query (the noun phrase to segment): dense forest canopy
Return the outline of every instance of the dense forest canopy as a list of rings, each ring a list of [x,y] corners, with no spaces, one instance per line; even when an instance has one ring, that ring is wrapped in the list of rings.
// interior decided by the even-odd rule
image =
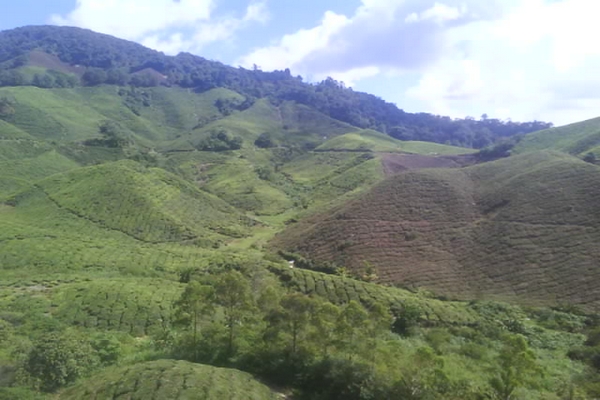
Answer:
[[[312,107],[334,118],[361,128],[375,129],[402,140],[421,140],[474,148],[483,148],[504,138],[528,133],[552,127],[550,123],[537,121],[521,123],[488,118],[485,114],[478,121],[474,118],[456,119],[424,113],[407,113],[396,106],[373,95],[356,91],[331,78],[315,84],[306,83],[300,76],[293,76],[289,70],[268,72],[257,69],[234,68],[187,53],[181,53],[174,57],[146,48],[138,44],[80,28],[45,26],[33,26],[0,32],[0,86],[31,85],[41,87],[72,87],[79,83],[66,71],[37,74],[29,77],[19,70],[28,64],[28,55],[32,52],[39,51],[55,56],[68,66],[75,66],[81,70],[79,75],[81,84],[91,86],[106,84],[143,86],[172,85],[203,91],[218,87],[228,88],[246,96],[248,100],[245,105],[251,104],[256,98],[268,98],[274,103],[290,100]]]

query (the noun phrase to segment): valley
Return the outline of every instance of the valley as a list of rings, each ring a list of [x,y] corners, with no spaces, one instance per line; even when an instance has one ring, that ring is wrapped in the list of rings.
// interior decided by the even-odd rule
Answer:
[[[311,85],[286,72],[237,69],[187,54],[171,57],[122,40],[74,28],[30,27],[0,33],[0,399],[319,399],[475,399],[592,399],[600,396],[598,263],[600,167],[596,163],[596,120],[555,128],[542,122],[520,123],[409,114],[373,96],[348,89],[330,79]]]

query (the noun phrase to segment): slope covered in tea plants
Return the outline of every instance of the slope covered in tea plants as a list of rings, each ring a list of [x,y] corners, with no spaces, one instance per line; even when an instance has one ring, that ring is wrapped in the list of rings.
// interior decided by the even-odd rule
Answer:
[[[597,118],[575,123],[560,127],[548,129],[528,134],[515,146],[514,153],[520,153],[541,150],[556,150],[579,156],[589,153],[600,155],[600,118]]]
[[[161,360],[122,367],[107,370],[61,393],[58,398],[64,400],[94,399],[135,400],[155,399],[174,400],[275,400],[279,397],[267,387],[256,380],[249,374],[233,369],[220,368],[199,364],[195,364],[183,361]]]
[[[519,300],[530,303],[550,303],[565,302],[583,304],[595,309],[600,307],[600,292],[593,283],[600,272],[597,261],[600,253],[597,243],[600,238],[599,222],[600,169],[571,157],[555,153],[540,152],[461,169],[443,169],[410,171],[393,176],[359,198],[325,213],[293,225],[272,241],[274,246],[301,253],[317,262],[332,262],[361,274],[370,266],[374,267],[380,281],[410,287],[424,287],[439,293],[462,298],[487,297]]]

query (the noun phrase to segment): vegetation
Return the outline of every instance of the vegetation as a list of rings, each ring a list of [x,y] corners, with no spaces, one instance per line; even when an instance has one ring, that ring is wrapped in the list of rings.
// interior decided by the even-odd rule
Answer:
[[[426,169],[394,175],[352,201],[316,214],[289,227],[271,241],[274,247],[297,253],[317,265],[332,264],[345,267],[352,276],[363,277],[368,264],[374,269],[380,283],[394,284],[409,288],[423,287],[453,298],[471,299],[483,296],[499,299],[515,299],[530,304],[547,304],[554,301],[580,304],[592,311],[597,311],[600,299],[590,290],[584,294],[580,291],[581,279],[593,281],[596,273],[598,229],[596,206],[598,168],[573,157],[557,153],[541,152],[522,155],[461,169]]]
[[[75,28],[39,26],[14,29],[0,33],[0,63],[7,71],[0,75],[0,85],[8,86],[31,85],[49,88],[58,86],[58,81],[48,74],[40,75],[35,81],[27,79],[19,69],[29,65],[46,67],[50,65],[63,74],[74,72],[82,76],[83,85],[92,86],[103,84],[130,85],[141,87],[153,87],[159,85],[173,85],[203,91],[219,87],[234,90],[250,99],[267,98],[276,105],[284,101],[293,101],[323,112],[330,117],[358,127],[375,129],[405,141],[429,141],[464,147],[482,148],[500,138],[547,128],[552,125],[538,121],[523,123],[505,122],[483,116],[479,121],[472,118],[457,120],[424,113],[410,114],[372,95],[351,90],[342,83],[329,78],[315,85],[304,83],[301,77],[293,77],[289,70],[269,72],[230,67],[185,53],[170,57],[137,44]],[[61,80],[62,87],[67,87],[73,83],[67,76]],[[45,52],[47,57],[32,57],[30,52]],[[219,104],[237,107],[242,103],[223,102]],[[253,102],[249,100],[242,108]]]
[[[248,374],[234,370],[190,363],[183,361],[161,360],[143,363],[128,367],[112,368],[61,393],[58,398],[66,400],[88,398],[106,399],[110,398],[121,399],[140,399],[149,398],[174,399],[190,399],[194,398],[234,400],[273,400],[277,398],[276,394],[267,387],[255,380]]]
[[[515,148],[515,152],[522,153],[540,150],[555,150],[571,154],[577,156],[584,157],[588,154],[600,154],[600,118],[593,119],[564,126],[540,131],[533,134],[526,135],[520,143]]]
[[[548,126],[542,123],[505,123],[487,118],[456,120],[424,114],[408,114],[372,96],[355,92],[330,79],[312,86],[286,72],[235,69],[187,54],[171,58],[128,42],[74,28],[32,27],[0,33],[0,134],[0,399],[307,399],[534,400],[591,399],[600,397],[597,278],[597,167],[589,155],[597,153],[592,147],[573,156],[549,151],[514,156],[527,137],[511,149],[517,133]],[[501,156],[510,158],[487,163],[482,161]]]

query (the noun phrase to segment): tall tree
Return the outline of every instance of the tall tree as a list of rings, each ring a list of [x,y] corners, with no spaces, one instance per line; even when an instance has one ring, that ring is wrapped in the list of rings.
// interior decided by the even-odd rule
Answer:
[[[541,372],[540,368],[535,361],[535,355],[528,346],[525,338],[520,335],[506,337],[503,348],[496,360],[498,368],[496,375],[490,380],[490,384],[493,391],[493,398],[499,400],[512,400],[516,389],[523,386],[530,380],[532,376]]]
[[[227,354],[232,357],[234,350],[234,345],[236,330],[237,326],[249,317],[249,313],[254,307],[249,284],[247,279],[238,271],[230,271],[218,276],[214,284],[215,294],[215,303],[223,308],[225,319],[225,324],[228,332],[227,343]]]
[[[316,307],[316,302],[307,296],[299,293],[293,293],[285,296],[281,301],[281,307],[283,312],[282,321],[286,331],[289,333],[291,338],[290,349],[292,356],[296,355],[298,348],[298,341],[304,338],[307,334],[309,330],[311,321],[311,317]]]
[[[182,324],[192,330],[192,341],[194,360],[198,360],[198,344],[201,325],[205,318],[214,314],[215,310],[214,304],[215,302],[215,291],[213,287],[202,284],[196,281],[191,281],[186,287],[180,298],[175,303],[175,324]]]

